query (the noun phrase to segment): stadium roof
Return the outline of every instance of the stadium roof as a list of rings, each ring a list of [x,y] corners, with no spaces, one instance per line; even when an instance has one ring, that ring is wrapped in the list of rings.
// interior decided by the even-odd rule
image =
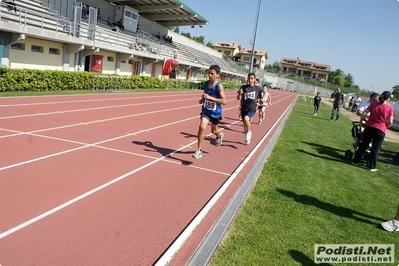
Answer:
[[[111,3],[117,5],[125,5],[130,6],[135,9],[139,11],[139,15],[166,27],[183,26],[188,26],[205,25],[209,22],[190,8],[178,0],[105,0]]]

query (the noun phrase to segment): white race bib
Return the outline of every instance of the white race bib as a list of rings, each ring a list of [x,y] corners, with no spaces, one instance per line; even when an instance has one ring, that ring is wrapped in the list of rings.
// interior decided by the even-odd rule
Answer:
[[[212,101],[207,100],[205,99],[204,103],[204,107],[209,110],[213,110],[212,111],[216,110],[216,103]]]
[[[249,93],[245,93],[244,96],[244,100],[251,99],[255,99],[255,92],[247,92]]]

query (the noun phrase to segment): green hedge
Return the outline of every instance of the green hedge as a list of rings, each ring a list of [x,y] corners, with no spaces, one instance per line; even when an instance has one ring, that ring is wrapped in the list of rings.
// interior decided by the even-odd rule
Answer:
[[[0,92],[19,91],[46,91],[69,90],[79,90],[83,89],[88,90],[93,89],[93,74],[86,72],[71,72],[47,70],[21,69],[13,69],[1,67],[0,70]]]
[[[169,79],[163,81],[157,78],[131,75],[133,76],[106,75],[88,72],[76,72],[45,70],[23,69],[13,69],[0,67],[0,92],[36,91],[51,91],[74,90],[97,90],[152,89],[193,89],[192,82],[184,80],[179,80]],[[223,84],[226,89],[235,89],[241,85],[239,83],[223,81]],[[203,88],[203,80],[201,84],[200,88]]]

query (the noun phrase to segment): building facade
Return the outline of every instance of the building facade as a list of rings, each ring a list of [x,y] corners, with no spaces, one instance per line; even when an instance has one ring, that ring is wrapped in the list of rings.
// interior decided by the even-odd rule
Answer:
[[[158,5],[144,6],[135,1],[111,2],[104,0],[85,0],[85,9],[82,2],[67,0],[19,0],[16,12],[10,9],[6,2],[0,2],[0,63],[3,67],[69,71],[84,71],[102,74],[135,75],[165,78],[162,72],[164,64],[168,59],[176,58],[180,64],[176,78],[190,80],[203,79],[207,78],[206,70],[213,64],[220,65],[224,79],[234,81],[240,81],[247,74],[223,60],[223,55],[215,50],[169,30],[169,27],[176,25],[207,25],[206,20],[177,0],[171,0],[167,2],[154,0]],[[170,42],[156,36],[158,32],[163,36],[170,37]],[[163,14],[158,14],[159,9],[163,9]],[[116,27],[117,22],[121,23]]]
[[[243,48],[240,44],[236,43],[222,42],[216,42],[211,46],[216,50],[226,56],[233,61],[242,65],[245,65],[247,69],[250,67],[252,54],[252,50],[248,48]],[[268,58],[268,54],[267,51],[261,50],[254,50],[254,56],[253,67],[261,69],[264,69],[266,62]]]
[[[326,82],[328,78],[328,75],[331,71],[331,66],[324,64],[320,64],[313,62],[303,61],[298,58],[297,59],[287,58],[282,58],[281,61],[282,70],[282,74],[294,77],[312,80],[315,80],[321,82]]]

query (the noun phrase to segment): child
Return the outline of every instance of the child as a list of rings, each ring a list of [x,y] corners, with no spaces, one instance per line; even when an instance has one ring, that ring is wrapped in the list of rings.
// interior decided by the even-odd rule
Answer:
[[[314,110],[314,116],[316,116],[319,109],[321,100],[320,93],[321,92],[317,92],[317,94],[314,98],[313,100]]]
[[[202,106],[202,111],[200,115],[200,123],[198,131],[198,148],[192,156],[197,159],[200,159],[202,156],[202,145],[204,137],[205,128],[206,128],[209,122],[211,122],[211,132],[216,135],[215,146],[218,147],[222,144],[223,137],[223,133],[220,132],[218,125],[222,117],[222,109],[221,105],[226,103],[226,99],[223,86],[218,80],[220,73],[220,69],[218,65],[213,65],[209,67],[208,76],[209,80],[205,82],[204,87],[204,92],[199,102]]]
[[[265,83],[265,85],[263,85],[263,91],[259,100],[258,111],[259,109],[259,120],[258,124],[260,125],[264,119],[265,117],[265,111],[266,107],[271,105],[271,97],[269,92],[268,91],[268,87]]]
[[[247,84],[242,86],[241,87],[237,96],[237,101],[242,99],[241,110],[241,115],[244,127],[245,139],[245,144],[249,146],[252,135],[250,129],[250,125],[252,117],[256,114],[256,108],[257,100],[260,96],[263,90],[261,87],[255,84],[256,76],[254,73],[249,73],[247,79]]]

